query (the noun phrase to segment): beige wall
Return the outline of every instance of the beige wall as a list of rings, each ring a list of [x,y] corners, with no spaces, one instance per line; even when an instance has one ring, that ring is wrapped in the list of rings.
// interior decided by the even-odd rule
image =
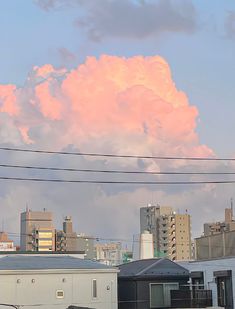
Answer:
[[[54,251],[55,247],[54,234],[53,218],[51,212],[43,211],[32,211],[28,210],[25,212],[21,213],[21,246],[20,246],[22,251],[35,251],[36,239],[40,239],[40,237],[39,236],[35,237],[37,235],[33,232],[39,231],[38,232],[46,233],[51,233],[52,237],[47,238],[52,241],[52,246],[44,246],[42,248],[43,251],[52,247],[52,251]]]
[[[176,250],[176,260],[190,260],[191,258],[191,226],[190,217],[187,213],[182,215],[176,214],[175,217],[175,222]]]

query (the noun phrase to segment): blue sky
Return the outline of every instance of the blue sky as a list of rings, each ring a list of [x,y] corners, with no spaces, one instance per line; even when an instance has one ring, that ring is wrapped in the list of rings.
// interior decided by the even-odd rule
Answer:
[[[235,70],[235,38],[226,38],[225,24],[228,13],[235,10],[235,2],[231,1],[209,0],[193,0],[197,15],[196,20],[196,30],[190,34],[175,32],[156,35],[141,39],[128,39],[120,37],[112,38],[108,37],[96,42],[89,39],[84,29],[75,26],[75,19],[86,14],[86,9],[78,6],[65,6],[61,9],[57,8],[44,11],[34,0],[10,0],[1,2],[0,18],[1,22],[0,33],[1,40],[0,53],[0,83],[5,84],[10,83],[23,85],[28,74],[34,65],[42,65],[46,63],[50,63],[56,66],[65,66],[72,68],[83,62],[86,56],[93,55],[98,56],[102,53],[121,56],[144,55],[161,55],[169,62],[177,87],[187,93],[191,103],[198,107],[200,114],[200,122],[197,129],[202,143],[206,143],[220,156],[231,156],[235,151],[235,147],[231,140],[231,135],[235,130],[234,114],[235,110],[234,101],[235,95],[234,78]],[[70,61],[66,61],[61,55],[62,48],[73,55]]]
[[[1,4],[0,17],[0,85],[11,84],[23,87],[33,67],[51,64],[56,67],[75,68],[85,61],[86,56],[99,56],[103,54],[127,57],[138,55],[148,56],[161,55],[169,63],[174,81],[178,89],[186,93],[191,104],[196,106],[199,111],[197,130],[201,144],[205,144],[220,157],[235,156],[235,146],[232,139],[235,128],[235,86],[235,2],[230,0],[63,0],[2,0]],[[233,186],[178,187],[162,188],[128,188],[120,191],[113,187],[106,190],[101,186],[88,187],[44,185],[6,183],[1,183],[0,202],[10,230],[17,229],[18,216],[28,202],[33,209],[47,206],[58,215],[57,221],[61,221],[62,215],[69,214],[76,218],[77,230],[105,235],[107,222],[111,236],[129,235],[138,229],[138,217],[139,207],[148,203],[151,198],[163,205],[171,205],[182,210],[189,209],[193,215],[194,233],[198,236],[204,220],[221,219],[223,215],[222,209],[234,194]],[[80,135],[73,135],[66,125],[71,119],[69,113],[64,123],[43,117],[39,106],[30,101],[30,95],[36,89],[37,81],[32,78],[34,84],[31,90],[26,84],[25,89],[18,97],[24,113],[22,119],[0,112],[0,144],[22,145],[22,135],[27,137],[27,128],[24,123],[31,125],[31,116],[33,124],[28,137],[35,138],[36,142],[28,147],[55,149],[61,140],[61,135],[65,134],[60,145],[68,148],[67,139],[79,150]],[[139,149],[140,142],[135,135],[126,136],[125,132],[114,141],[111,131],[111,139],[99,141],[88,136],[87,141],[82,144],[90,152],[116,152],[118,148],[124,151],[152,151],[152,145],[146,139]],[[10,156],[1,154],[2,161],[28,163],[64,166],[90,166],[90,161],[70,161],[45,158],[45,163],[41,158],[27,157],[17,154]],[[135,165],[111,162],[109,166],[103,161],[96,160],[93,167],[119,169],[127,168],[134,169]],[[168,135],[161,145],[157,142],[154,149],[157,151],[169,144],[166,155],[171,155],[172,148],[177,147]],[[233,165],[222,165],[218,168],[232,170]],[[210,167],[202,165],[201,169],[217,169],[217,165]],[[108,216],[117,218],[116,222],[109,221]],[[131,221],[124,226],[123,221],[131,217]],[[91,217],[89,225],[84,218]],[[185,138],[186,148],[191,147]],[[55,103],[48,94],[49,102]],[[126,211],[119,211],[123,205]],[[167,170],[171,166],[162,166]],[[69,177],[61,174],[57,177]],[[55,76],[60,75],[55,69]],[[154,164],[151,169],[157,169]]]

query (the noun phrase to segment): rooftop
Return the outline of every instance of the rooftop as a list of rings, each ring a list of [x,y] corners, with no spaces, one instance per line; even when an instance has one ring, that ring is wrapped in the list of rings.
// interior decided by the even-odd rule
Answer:
[[[135,277],[142,277],[140,278],[147,277],[166,277],[181,276],[186,277],[184,276],[189,276],[189,271],[183,267],[174,262],[171,261],[167,259],[162,258],[156,259],[158,258],[155,258],[151,259],[147,259],[135,261],[129,263],[123,264],[119,266],[120,271],[119,276],[120,278]]]
[[[12,256],[7,256],[0,258],[0,270],[31,270],[54,269],[95,269],[110,269],[110,267],[101,264],[93,261],[81,259],[75,257],[69,256],[40,256],[14,255],[16,256],[10,255]]]

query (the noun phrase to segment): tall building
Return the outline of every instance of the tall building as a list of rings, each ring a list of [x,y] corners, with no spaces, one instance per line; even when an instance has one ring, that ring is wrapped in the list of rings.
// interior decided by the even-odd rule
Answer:
[[[187,260],[191,259],[191,228],[190,215],[186,213],[187,214],[178,214],[170,207],[166,207],[147,205],[149,206],[140,208],[140,233],[142,233],[146,230],[150,232],[153,236],[154,250],[154,257],[166,257],[172,260]]]
[[[21,251],[55,251],[54,230],[52,212],[47,212],[44,208],[44,211],[32,211],[28,209],[25,212],[21,213],[21,220],[20,243],[20,247]]]

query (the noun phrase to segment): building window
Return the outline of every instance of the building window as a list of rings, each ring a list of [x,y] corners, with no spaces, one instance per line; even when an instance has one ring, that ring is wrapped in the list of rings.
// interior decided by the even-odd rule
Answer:
[[[92,296],[93,298],[97,298],[97,281],[98,280],[94,279],[92,281]]]
[[[178,290],[179,288],[179,284],[177,283],[150,283],[150,308],[158,308],[171,307],[171,295],[170,291],[173,290]]]
[[[64,291],[62,290],[57,290],[56,293],[56,298],[61,299],[65,298],[64,297]]]

